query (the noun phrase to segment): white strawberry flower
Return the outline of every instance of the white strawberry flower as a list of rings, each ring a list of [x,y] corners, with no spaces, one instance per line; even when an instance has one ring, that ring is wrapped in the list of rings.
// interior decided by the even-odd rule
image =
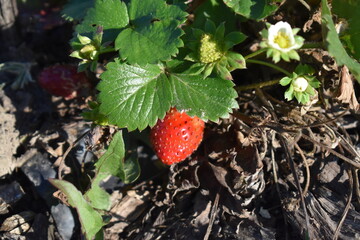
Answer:
[[[295,70],[292,74],[281,79],[279,83],[283,86],[289,86],[287,90],[285,91],[284,96],[289,102],[295,97],[299,103],[304,104],[308,104],[311,99],[311,97],[315,96],[317,93],[316,89],[320,87],[320,82],[313,76],[314,71],[311,67],[307,65],[299,64],[295,69]]]
[[[268,48],[267,51],[267,57],[273,56],[272,57],[275,63],[281,60],[288,61],[291,59],[299,60],[299,56],[296,50],[301,48],[303,44],[304,40],[302,37],[296,35],[299,29],[295,28],[291,28],[290,24],[286,22],[280,21],[273,25],[268,25],[268,30],[263,30],[261,33],[263,37],[263,41],[261,42],[260,46],[264,48]]]
[[[302,44],[301,45],[297,44],[295,40],[293,31],[290,25],[286,22],[279,21],[275,25],[271,25],[269,29],[268,30],[268,44],[269,46],[278,50],[286,53],[294,49],[298,49],[300,48]]]

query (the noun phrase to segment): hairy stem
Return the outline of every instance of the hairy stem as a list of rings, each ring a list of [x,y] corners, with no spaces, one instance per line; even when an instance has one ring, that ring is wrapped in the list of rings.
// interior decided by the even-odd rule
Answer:
[[[259,55],[267,50],[266,48],[261,48],[263,49],[260,49],[244,57],[245,59],[246,60],[254,57],[258,55]]]
[[[274,80],[273,80],[262,82],[251,84],[250,85],[238,86],[235,88],[237,91],[242,91],[254,89],[259,88],[261,88],[278,84],[280,80],[281,79],[276,79]]]
[[[289,77],[291,77],[291,73],[284,69],[274,64],[267,62],[259,60],[248,59],[247,62],[248,63],[252,63],[266,66],[274,69],[278,71],[283,73]]]
[[[317,48],[324,49],[324,45],[323,42],[305,42],[301,48],[302,49]]]
[[[101,54],[105,53],[114,52],[115,50],[115,48],[106,48],[100,51]]]

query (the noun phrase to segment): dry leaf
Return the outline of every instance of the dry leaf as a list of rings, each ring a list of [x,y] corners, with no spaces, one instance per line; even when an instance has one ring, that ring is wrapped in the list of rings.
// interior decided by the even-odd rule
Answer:
[[[57,198],[58,199],[67,206],[70,206],[68,202],[68,198],[67,197],[62,191],[58,190],[57,191],[53,193],[53,197]]]
[[[340,84],[336,98],[338,100],[342,102],[343,103],[347,103],[350,105],[350,109],[357,111],[359,110],[359,104],[356,97],[353,85],[353,80],[352,82],[351,76],[347,67],[343,66],[341,71]]]
[[[311,32],[309,31],[313,30],[313,24],[316,23],[319,25],[321,25],[321,12],[319,11],[315,11],[315,12],[309,20],[304,24],[303,29],[304,32]]]

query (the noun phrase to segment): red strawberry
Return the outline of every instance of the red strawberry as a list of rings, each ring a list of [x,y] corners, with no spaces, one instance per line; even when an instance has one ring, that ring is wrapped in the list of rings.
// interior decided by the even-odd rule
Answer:
[[[168,165],[175,163],[181,162],[194,152],[202,141],[205,123],[199,117],[190,117],[184,112],[178,112],[175,108],[171,108],[163,120],[158,120],[157,124],[151,129],[151,141],[154,147],[156,153],[162,162]]]
[[[54,65],[43,69],[38,78],[38,81],[41,87],[48,91],[50,94],[63,97],[66,99],[71,99],[77,97],[77,91],[84,87],[88,87],[89,82],[86,76],[83,72],[78,73],[76,67],[72,65],[62,64],[64,65]]]

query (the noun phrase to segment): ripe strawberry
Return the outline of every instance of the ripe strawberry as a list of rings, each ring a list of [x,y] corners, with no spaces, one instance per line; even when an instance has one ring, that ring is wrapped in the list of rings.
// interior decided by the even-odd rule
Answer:
[[[64,64],[62,65],[54,65],[43,69],[38,78],[38,81],[41,87],[48,91],[50,94],[63,97],[66,99],[71,99],[77,97],[77,91],[84,87],[88,87],[89,82],[86,76],[83,72],[78,73],[76,67],[72,65]]]
[[[181,162],[194,152],[202,141],[205,123],[199,117],[190,117],[184,112],[178,112],[175,108],[171,108],[163,120],[158,120],[157,124],[151,129],[151,141],[154,147],[156,153],[162,162],[168,165],[175,163]]]

